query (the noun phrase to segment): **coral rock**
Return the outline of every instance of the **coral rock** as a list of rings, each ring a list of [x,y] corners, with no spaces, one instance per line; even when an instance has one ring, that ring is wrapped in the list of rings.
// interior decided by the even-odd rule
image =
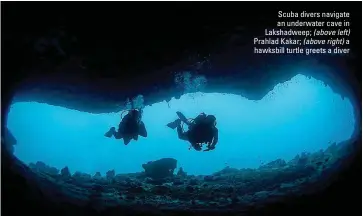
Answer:
[[[268,168],[266,169],[282,168],[286,166],[287,165],[285,161],[286,160],[278,159],[276,160],[275,160],[264,165],[260,166],[260,168],[264,169]]]
[[[77,171],[73,174],[73,177],[81,180],[87,180],[91,179],[91,175],[89,174],[84,173]]]
[[[155,186],[152,191],[156,194],[159,195],[165,195],[169,193],[170,191],[170,189],[166,186],[161,185],[159,186]]]
[[[115,176],[115,171],[113,170],[109,170],[106,174],[106,178],[109,180],[113,179]]]
[[[177,160],[176,160],[172,158],[164,158],[156,161],[152,161],[142,165],[142,166],[145,171],[146,176],[154,179],[158,179],[165,178],[173,176],[174,170],[176,169],[177,165]]]
[[[101,177],[101,176],[100,172],[96,172],[94,176],[93,177],[93,178],[98,179],[102,178]]]
[[[213,181],[215,181],[215,177],[210,175],[209,176],[205,176],[204,179],[204,181],[208,182]]]
[[[66,177],[67,178],[71,177],[71,174],[68,167],[67,166],[65,167],[62,169],[61,168],[61,173],[62,177]]]
[[[187,177],[187,173],[184,171],[182,167],[180,167],[177,173],[177,176],[180,177]]]

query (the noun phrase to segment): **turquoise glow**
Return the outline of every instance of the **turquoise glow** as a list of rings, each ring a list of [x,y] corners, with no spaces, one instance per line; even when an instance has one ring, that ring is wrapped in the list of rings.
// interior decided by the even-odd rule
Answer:
[[[179,100],[173,99],[168,103],[162,102],[145,107],[143,120],[148,131],[148,138],[140,138],[137,142],[133,141],[126,147],[121,140],[117,140],[104,137],[104,133],[112,126],[117,126],[120,119],[120,113],[92,114],[34,102],[24,102],[12,104],[8,119],[8,127],[17,139],[18,143],[15,147],[15,155],[26,163],[41,161],[60,169],[67,165],[72,173],[79,171],[93,174],[99,170],[103,175],[109,170],[115,169],[116,173],[125,173],[142,171],[141,163],[166,157],[172,157],[178,160],[178,165],[183,167],[188,174],[210,174],[223,168],[227,165],[238,168],[256,168],[263,162],[267,162],[280,158],[287,160],[304,151],[311,152],[326,148],[332,142],[340,142],[350,138],[354,129],[354,118],[352,105],[348,99],[343,99],[320,81],[300,75],[298,75],[289,81],[278,85],[261,100],[257,101],[252,101],[238,95],[215,93],[200,93],[183,95]],[[209,114],[214,114],[217,118],[219,133],[219,141],[215,151],[207,152],[199,152],[188,150],[189,146],[187,142],[178,140],[176,131],[164,126],[176,118],[175,111],[181,111],[188,117],[194,117],[201,112]]]

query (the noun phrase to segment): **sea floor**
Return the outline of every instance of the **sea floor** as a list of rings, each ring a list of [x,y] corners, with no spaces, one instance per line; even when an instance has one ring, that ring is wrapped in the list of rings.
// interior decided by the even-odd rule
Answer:
[[[68,203],[82,207],[88,207],[100,212],[110,208],[124,206],[141,210],[166,210],[170,209],[187,210],[216,210],[221,211],[226,210],[241,211],[251,208],[257,208],[265,204],[315,192],[329,185],[335,175],[343,166],[349,147],[347,143],[342,144],[332,144],[328,149],[314,153],[305,153],[297,156],[292,160],[287,162],[280,160],[273,161],[256,169],[237,169],[228,167],[211,175],[191,176],[183,173],[162,179],[153,179],[146,176],[144,172],[117,175],[105,177],[88,175],[77,172],[72,175],[67,176],[51,171],[53,169],[40,162],[23,167],[30,172],[26,175],[39,185],[42,196],[47,197],[48,201],[60,204]]]

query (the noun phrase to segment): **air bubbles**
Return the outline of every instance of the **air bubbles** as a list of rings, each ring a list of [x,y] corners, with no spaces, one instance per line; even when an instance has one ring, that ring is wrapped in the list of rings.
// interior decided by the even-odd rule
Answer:
[[[188,71],[185,72],[182,72],[175,75],[174,81],[176,85],[184,90],[184,93],[189,93],[194,92],[201,91],[205,88],[207,84],[207,80],[205,76],[201,75],[196,75],[198,76],[192,75],[192,73]]]
[[[142,109],[144,106],[144,100],[143,95],[139,95],[135,97],[130,101],[129,97],[127,100],[126,98],[125,107],[127,109],[133,109],[131,108],[138,109]]]

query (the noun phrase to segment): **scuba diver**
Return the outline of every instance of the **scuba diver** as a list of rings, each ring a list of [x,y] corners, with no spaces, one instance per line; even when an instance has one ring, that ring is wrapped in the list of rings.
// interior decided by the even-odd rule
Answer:
[[[122,118],[123,111],[121,114],[121,121],[119,125],[118,131],[116,131],[115,127],[111,127],[109,131],[104,135],[109,138],[113,136],[117,139],[121,139],[123,138],[125,146],[126,145],[128,145],[132,139],[137,140],[139,135],[143,137],[147,137],[147,132],[144,124],[141,120],[142,114],[142,110],[134,109],[132,106],[132,109],[128,111],[128,114]]]
[[[170,128],[173,129],[177,128],[178,137],[182,140],[189,141],[194,149],[198,151],[202,150],[202,144],[207,144],[207,149],[203,151],[209,151],[214,149],[218,141],[218,130],[216,127],[216,117],[213,115],[208,115],[208,116],[204,113],[199,114],[195,119],[188,120],[181,112],[177,112],[178,119],[166,125]],[[182,122],[188,126],[188,131],[183,131]]]

